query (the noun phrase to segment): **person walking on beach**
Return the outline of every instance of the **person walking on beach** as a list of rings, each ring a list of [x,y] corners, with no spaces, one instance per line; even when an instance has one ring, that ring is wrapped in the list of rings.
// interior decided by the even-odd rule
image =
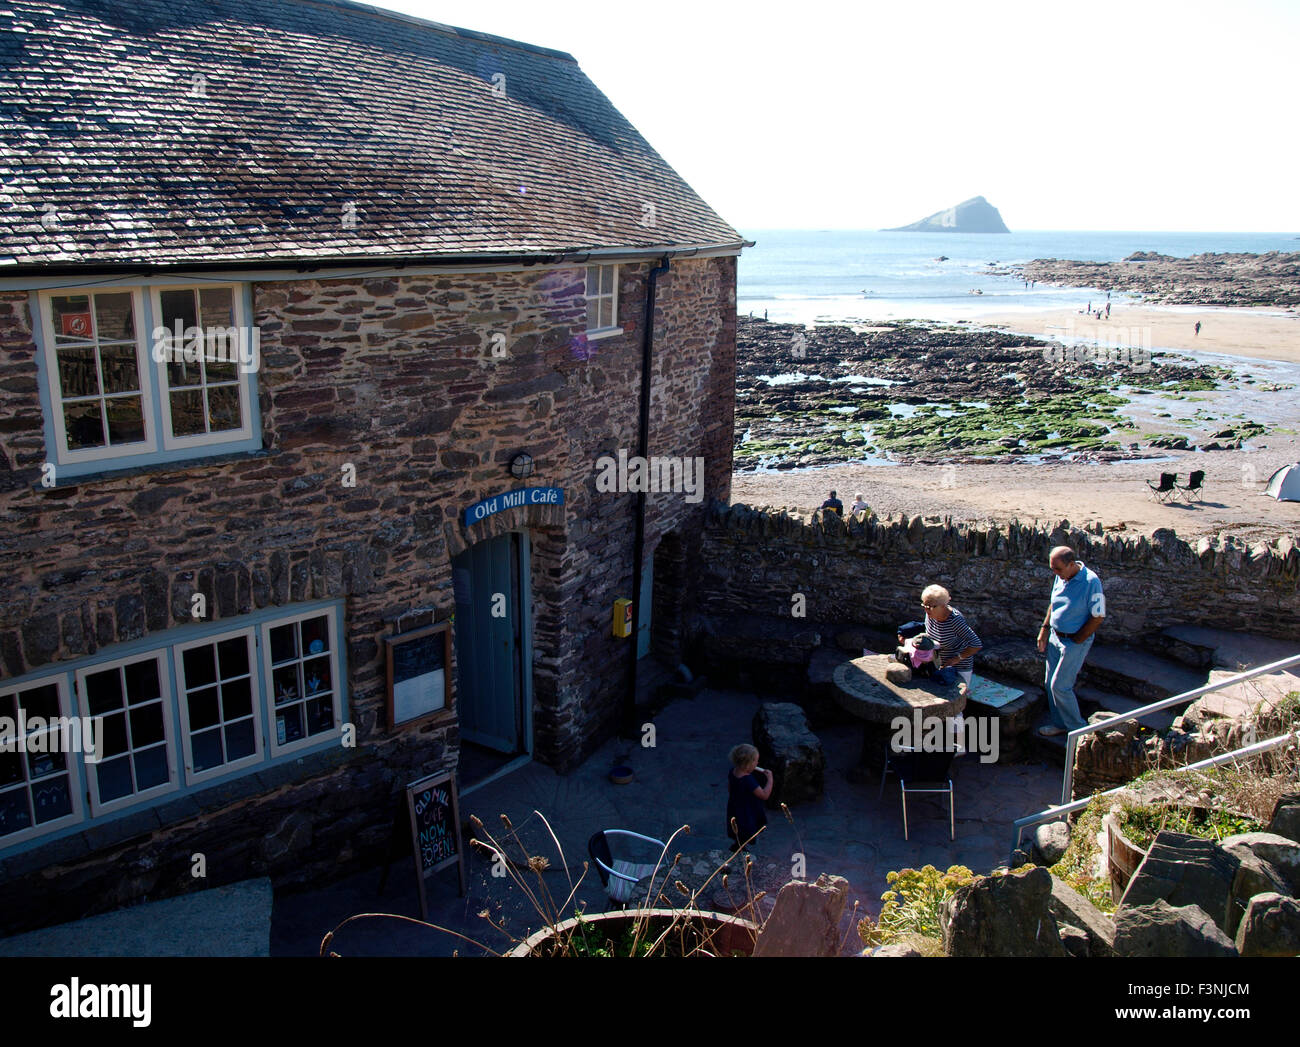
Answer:
[[[1111,305],[1108,299],[1105,310],[1105,314],[1107,321],[1110,317]]]
[[[1096,574],[1075,558],[1073,550],[1065,545],[1051,549],[1048,566],[1055,576],[1051,591],[1049,608],[1037,638],[1038,651],[1047,655],[1045,683],[1048,694],[1051,723],[1040,728],[1038,734],[1044,737],[1058,736],[1085,725],[1074,691],[1074,684],[1092,645],[1094,635],[1104,620],[1105,606],[1101,583]]]
[[[836,490],[832,490],[828,499],[822,504],[821,509],[824,511],[831,511],[842,517],[843,515],[843,503],[838,499]]]
[[[1198,336],[1202,325],[1200,321],[1197,321],[1195,325],[1195,334]]]

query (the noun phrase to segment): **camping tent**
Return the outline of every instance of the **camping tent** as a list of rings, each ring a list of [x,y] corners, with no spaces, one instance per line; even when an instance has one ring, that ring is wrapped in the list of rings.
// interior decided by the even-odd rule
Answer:
[[[1300,463],[1282,467],[1270,477],[1264,492],[1277,500],[1300,501]]]

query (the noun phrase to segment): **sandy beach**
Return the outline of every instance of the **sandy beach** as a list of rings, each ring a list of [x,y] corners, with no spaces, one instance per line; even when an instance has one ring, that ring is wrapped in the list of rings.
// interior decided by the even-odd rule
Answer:
[[[988,314],[971,322],[977,325],[996,326],[1018,333],[1047,338],[1067,336],[1099,340],[1104,344],[1132,344],[1154,349],[1197,351],[1300,363],[1300,315],[1277,309],[1237,308],[1154,307],[1113,300],[1110,318],[1097,319],[1077,310],[1062,309]],[[1091,297],[1092,308],[1105,307],[1105,294]],[[1088,303],[1087,291],[1080,291],[1080,311]],[[1198,320],[1202,325],[1199,335],[1194,328]]]
[[[1251,451],[1168,452],[1168,461],[1064,462],[1028,465],[1011,463],[893,466],[844,465],[796,471],[735,473],[732,482],[732,502],[812,510],[819,507],[833,487],[847,508],[858,491],[880,516],[902,512],[966,520],[1070,521],[1072,525],[1101,523],[1105,529],[1149,534],[1157,528],[1172,528],[1184,539],[1229,532],[1251,542],[1271,542],[1284,534],[1300,539],[1300,503],[1275,501],[1261,493],[1271,472],[1285,463],[1300,461],[1300,437],[1272,434]],[[1159,504],[1149,499],[1146,480],[1157,480],[1162,471],[1178,473],[1178,483],[1185,484],[1192,469],[1206,471],[1204,502]]]

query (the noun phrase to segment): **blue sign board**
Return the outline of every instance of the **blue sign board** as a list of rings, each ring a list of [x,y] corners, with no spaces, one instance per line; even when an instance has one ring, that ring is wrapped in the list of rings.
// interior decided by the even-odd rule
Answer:
[[[533,505],[564,505],[564,489],[555,487],[540,487],[519,489],[496,495],[473,504],[464,511],[464,521],[466,528],[474,523],[479,522],[504,509]]]

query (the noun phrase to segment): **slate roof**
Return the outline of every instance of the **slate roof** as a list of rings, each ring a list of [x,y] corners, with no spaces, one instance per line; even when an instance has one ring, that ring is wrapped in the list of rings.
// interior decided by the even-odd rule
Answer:
[[[561,252],[588,249],[743,244],[743,239],[672,170],[566,54],[336,0],[0,0],[0,275],[45,266],[293,261]]]

